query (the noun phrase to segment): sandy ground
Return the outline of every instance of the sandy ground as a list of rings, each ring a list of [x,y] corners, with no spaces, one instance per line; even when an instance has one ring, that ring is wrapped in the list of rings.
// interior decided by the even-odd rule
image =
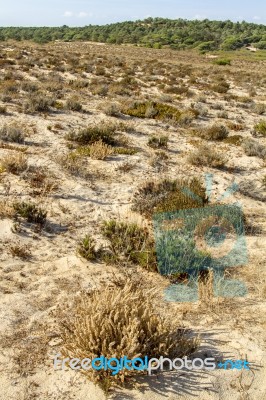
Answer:
[[[62,305],[78,292],[105,284],[117,271],[115,266],[87,262],[76,255],[77,241],[88,232],[101,242],[99,227],[103,220],[112,218],[132,220],[131,206],[133,195],[140,185],[152,178],[159,179],[166,177],[188,176],[210,172],[214,175],[213,200],[221,195],[232,182],[253,181],[261,194],[260,181],[266,173],[265,163],[262,159],[245,155],[241,146],[220,144],[228,158],[228,170],[223,171],[210,168],[198,168],[187,163],[186,158],[194,146],[184,129],[149,119],[133,119],[134,132],[124,134],[132,145],[141,149],[134,155],[114,155],[103,161],[86,159],[92,178],[86,179],[72,175],[58,165],[57,156],[68,152],[64,135],[69,129],[103,121],[114,122],[116,118],[107,116],[98,108],[103,99],[95,96],[82,100],[86,114],[71,112],[51,113],[45,116],[38,114],[32,115],[20,113],[12,103],[8,107],[11,114],[0,116],[0,125],[14,120],[22,126],[35,127],[26,140],[28,164],[42,166],[54,176],[57,188],[49,194],[37,198],[39,203],[48,210],[49,229],[38,231],[28,224],[22,224],[18,230],[14,229],[14,220],[4,217],[0,219],[0,331],[2,346],[0,353],[0,399],[6,400],[31,399],[60,399],[99,400],[107,398],[103,392],[85,379],[82,375],[73,371],[54,371],[52,358],[60,349],[60,343],[53,329],[56,305]],[[249,264],[237,270],[238,277],[246,283],[249,291],[245,298],[218,301],[204,310],[200,304],[172,304],[184,325],[202,337],[199,355],[207,354],[220,358],[247,359],[251,364],[251,371],[229,371],[217,370],[210,373],[193,371],[167,372],[155,376],[138,378],[138,387],[132,390],[126,389],[116,390],[109,398],[117,400],[160,400],[164,399],[187,400],[198,398],[202,400],[266,400],[266,365],[265,244],[265,234],[251,231],[246,234],[249,253]],[[0,201],[28,200],[34,197],[30,188],[22,177],[3,172],[0,184]],[[227,201],[240,201],[245,213],[254,226],[265,227],[265,203],[238,192]],[[150,134],[165,134],[169,135],[168,161],[163,165],[152,166],[150,161],[155,152],[146,144]],[[242,116],[246,128],[237,134],[250,138],[252,126],[262,118],[245,109],[240,109],[220,99],[229,115],[229,120],[235,121]],[[9,247],[11,243],[19,243],[29,247],[32,255],[31,260],[23,260],[10,254]],[[216,112],[210,107],[217,102],[217,96],[210,93],[207,97],[209,110],[208,119],[200,122],[203,126],[210,120],[217,121]],[[47,346],[42,347],[42,336],[38,327],[43,323],[47,326],[50,337]],[[161,286],[162,294],[165,284],[164,279],[154,274],[143,271],[146,277]],[[233,84],[230,93],[246,94],[246,89]],[[123,173],[117,168],[127,162],[134,166],[129,172]],[[265,93],[262,88],[258,93],[258,102],[266,102]],[[0,158],[14,151],[0,147]],[[101,47],[87,44],[89,51],[101,52]],[[62,124],[62,129],[47,129],[56,124]],[[154,88],[144,88],[144,92],[157,93]],[[123,55],[132,50],[123,48]],[[110,54],[114,51],[121,48],[111,47]],[[161,52],[156,52],[154,57],[160,57]],[[260,142],[266,144],[266,140],[261,137]],[[184,105],[191,100],[184,99]]]

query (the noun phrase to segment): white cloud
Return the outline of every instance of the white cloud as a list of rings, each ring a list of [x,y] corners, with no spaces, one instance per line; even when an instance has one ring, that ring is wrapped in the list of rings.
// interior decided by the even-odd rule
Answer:
[[[62,15],[65,17],[72,17],[74,15],[73,12],[69,11],[64,11],[66,12]]]
[[[77,15],[78,18],[83,18],[88,16],[88,13],[81,11],[83,12],[79,12]]]
[[[261,20],[261,17],[257,16],[255,16],[254,15],[253,20]]]

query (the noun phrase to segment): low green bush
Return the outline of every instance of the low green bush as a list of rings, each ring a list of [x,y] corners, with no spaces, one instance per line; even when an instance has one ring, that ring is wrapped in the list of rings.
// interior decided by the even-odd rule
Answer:
[[[176,180],[165,180],[158,182],[150,181],[140,188],[134,195],[132,210],[142,214],[149,218],[155,213],[171,211],[201,207],[208,203],[208,199],[206,198],[205,189],[199,178],[195,177]]]
[[[26,219],[28,223],[33,223],[43,225],[45,224],[47,215],[47,212],[39,207],[32,203],[22,202],[18,202],[13,204],[13,207],[16,213],[16,215],[20,216]]]

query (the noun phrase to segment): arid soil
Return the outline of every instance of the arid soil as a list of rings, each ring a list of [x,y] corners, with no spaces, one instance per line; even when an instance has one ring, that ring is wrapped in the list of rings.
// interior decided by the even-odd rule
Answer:
[[[53,356],[60,351],[61,344],[57,329],[57,307],[66,305],[78,293],[105,286],[113,277],[131,270],[151,285],[160,289],[162,307],[175,309],[182,325],[201,337],[198,355],[247,360],[251,363],[250,371],[231,370],[167,372],[149,377],[140,377],[136,388],[115,389],[109,396],[113,399],[143,399],[262,400],[266,399],[266,333],[265,214],[266,186],[266,130],[255,128],[266,120],[266,61],[236,55],[229,66],[216,65],[214,60],[193,52],[179,52],[87,43],[57,43],[46,45],[7,42],[0,45],[0,303],[1,364],[0,398],[4,400],[33,399],[61,399],[100,400],[106,398],[102,390],[76,371],[53,371]],[[247,265],[229,269],[228,274],[246,283],[249,295],[241,298],[216,298],[204,303],[164,303],[163,292],[169,283],[166,277],[137,265],[119,265],[97,261],[88,261],[77,252],[78,243],[88,234],[95,239],[97,247],[109,245],[101,233],[101,224],[107,220],[135,222],[152,230],[150,222],[131,207],[136,193],[147,182],[196,176],[204,182],[206,172],[213,174],[213,188],[211,202],[215,202],[234,182],[240,189],[226,199],[225,203],[240,202],[244,213],[249,261]],[[95,157],[70,136],[87,127],[114,127],[117,143],[106,148],[99,141]],[[166,115],[156,119],[153,103],[168,105],[181,111],[182,117],[178,120]],[[144,117],[126,112],[134,100],[149,104]],[[20,211],[31,203],[47,214],[37,220]],[[217,141],[215,133],[222,125],[228,133]],[[208,159],[194,155],[202,152],[203,143]],[[158,139],[167,136],[167,145],[159,145]],[[210,127],[217,127],[209,135],[205,135]],[[220,156],[209,162],[216,151]]]

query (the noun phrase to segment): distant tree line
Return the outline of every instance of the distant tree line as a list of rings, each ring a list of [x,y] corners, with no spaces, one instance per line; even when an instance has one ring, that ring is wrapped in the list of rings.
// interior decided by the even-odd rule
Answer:
[[[46,43],[57,40],[64,41],[91,41],[118,44],[132,44],[155,48],[161,48],[166,47],[178,50],[196,48],[203,52],[221,49],[222,50],[236,50],[248,44],[252,44],[261,49],[266,49],[266,26],[252,23],[224,21],[196,20],[190,21],[181,19],[173,20],[161,18],[148,18],[142,21],[129,21],[101,26],[99,25],[91,25],[83,27],[69,27],[65,25],[61,27],[4,27],[0,28],[0,41],[11,39],[20,41],[23,40],[31,40],[38,43]]]

